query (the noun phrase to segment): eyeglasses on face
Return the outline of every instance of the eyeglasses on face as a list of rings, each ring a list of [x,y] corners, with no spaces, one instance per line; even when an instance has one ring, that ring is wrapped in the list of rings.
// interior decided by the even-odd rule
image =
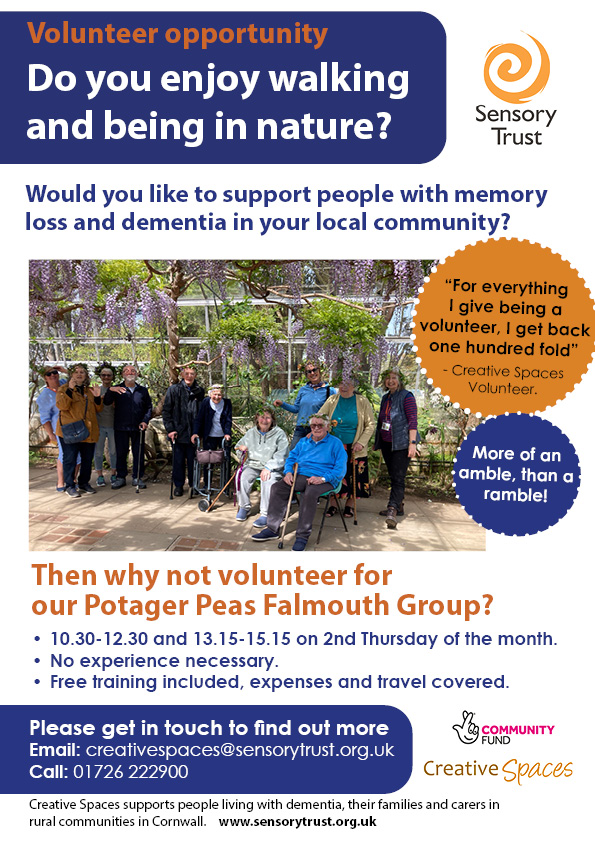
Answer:
[[[326,425],[323,423],[311,423],[310,425],[311,429],[322,428]]]
[[[319,371],[319,368],[312,368],[307,370],[306,369],[306,374],[309,375],[313,374]]]
[[[51,371],[45,373],[47,374],[43,375],[47,377],[51,376],[55,376],[59,374],[60,373],[56,370],[53,370]]]

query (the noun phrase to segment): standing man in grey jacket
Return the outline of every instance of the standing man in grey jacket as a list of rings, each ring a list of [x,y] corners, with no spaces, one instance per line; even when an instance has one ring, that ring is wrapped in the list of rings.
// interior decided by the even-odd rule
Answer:
[[[95,468],[97,472],[97,479],[96,483],[98,487],[105,486],[105,479],[103,475],[103,467],[105,444],[107,439],[112,483],[116,480],[116,466],[117,462],[114,426],[114,403],[105,407],[98,418],[99,426],[99,437],[96,445],[94,457]],[[101,396],[104,397],[109,388],[113,385],[114,376],[113,369],[106,365],[101,368],[99,374],[101,381]]]
[[[239,507],[236,520],[245,522],[250,512],[250,491],[255,481],[260,478],[261,485],[260,516],[253,524],[253,528],[261,528],[266,525],[270,492],[273,485],[282,479],[282,471],[289,448],[287,436],[276,424],[275,413],[270,407],[264,407],[255,414],[255,426],[247,431],[237,444],[236,449],[243,452],[248,450],[248,457],[241,471],[238,484],[238,503]]]

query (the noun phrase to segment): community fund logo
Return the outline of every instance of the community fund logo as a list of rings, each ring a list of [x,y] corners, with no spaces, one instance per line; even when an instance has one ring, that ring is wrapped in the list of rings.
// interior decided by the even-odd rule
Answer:
[[[492,724],[478,725],[473,720],[475,713],[463,710],[462,715],[462,723],[458,722],[451,727],[457,734],[459,741],[469,746],[476,743],[481,734],[481,743],[489,745],[506,745],[510,743],[512,735],[521,736],[551,736],[555,730],[555,725],[517,724]]]
[[[479,727],[473,723],[473,718],[474,714],[472,712],[462,711],[463,720],[462,724],[457,724],[453,725],[453,729],[457,734],[460,741],[468,745],[475,743],[477,741],[479,734]]]
[[[546,48],[532,35],[524,33],[527,46],[516,43],[496,44],[487,51],[484,66],[484,81],[490,94],[502,101],[519,106],[529,102],[543,91],[547,84],[550,74],[550,60]],[[503,146],[520,146],[543,145],[545,130],[550,127],[557,111],[541,108],[530,108],[496,109],[487,104],[476,105],[476,121],[488,124],[496,145]],[[525,131],[525,124],[531,124],[531,131]]]

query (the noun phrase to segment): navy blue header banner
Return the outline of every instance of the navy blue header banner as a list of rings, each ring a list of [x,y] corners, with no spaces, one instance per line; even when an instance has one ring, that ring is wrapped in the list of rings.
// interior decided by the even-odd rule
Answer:
[[[5,762],[0,769],[0,793],[110,793],[181,794],[274,793],[283,794],[318,793],[390,793],[403,787],[412,772],[412,734],[410,722],[403,712],[390,706],[67,706],[33,705],[0,707],[5,728]]]
[[[0,160],[4,163],[347,163],[426,163],[440,154],[446,139],[446,35],[439,20],[422,12],[362,13],[254,13],[242,11],[233,13],[196,12],[148,13],[3,13],[0,35],[4,117]]]

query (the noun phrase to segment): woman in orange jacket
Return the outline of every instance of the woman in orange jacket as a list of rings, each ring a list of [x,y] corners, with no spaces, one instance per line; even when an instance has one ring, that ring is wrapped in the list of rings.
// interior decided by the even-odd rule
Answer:
[[[66,494],[72,499],[81,497],[81,492],[93,495],[97,491],[90,485],[90,481],[95,444],[99,436],[99,427],[96,413],[102,409],[103,405],[100,386],[90,387],[86,366],[76,365],[69,371],[69,381],[58,388],[56,395],[56,407],[60,411],[56,427],[56,433],[61,442],[63,454],[64,481],[66,486]],[[63,435],[63,426],[82,420],[88,432],[87,437],[75,443],[66,442]],[[80,454],[81,463],[77,489],[74,477],[78,454]]]

